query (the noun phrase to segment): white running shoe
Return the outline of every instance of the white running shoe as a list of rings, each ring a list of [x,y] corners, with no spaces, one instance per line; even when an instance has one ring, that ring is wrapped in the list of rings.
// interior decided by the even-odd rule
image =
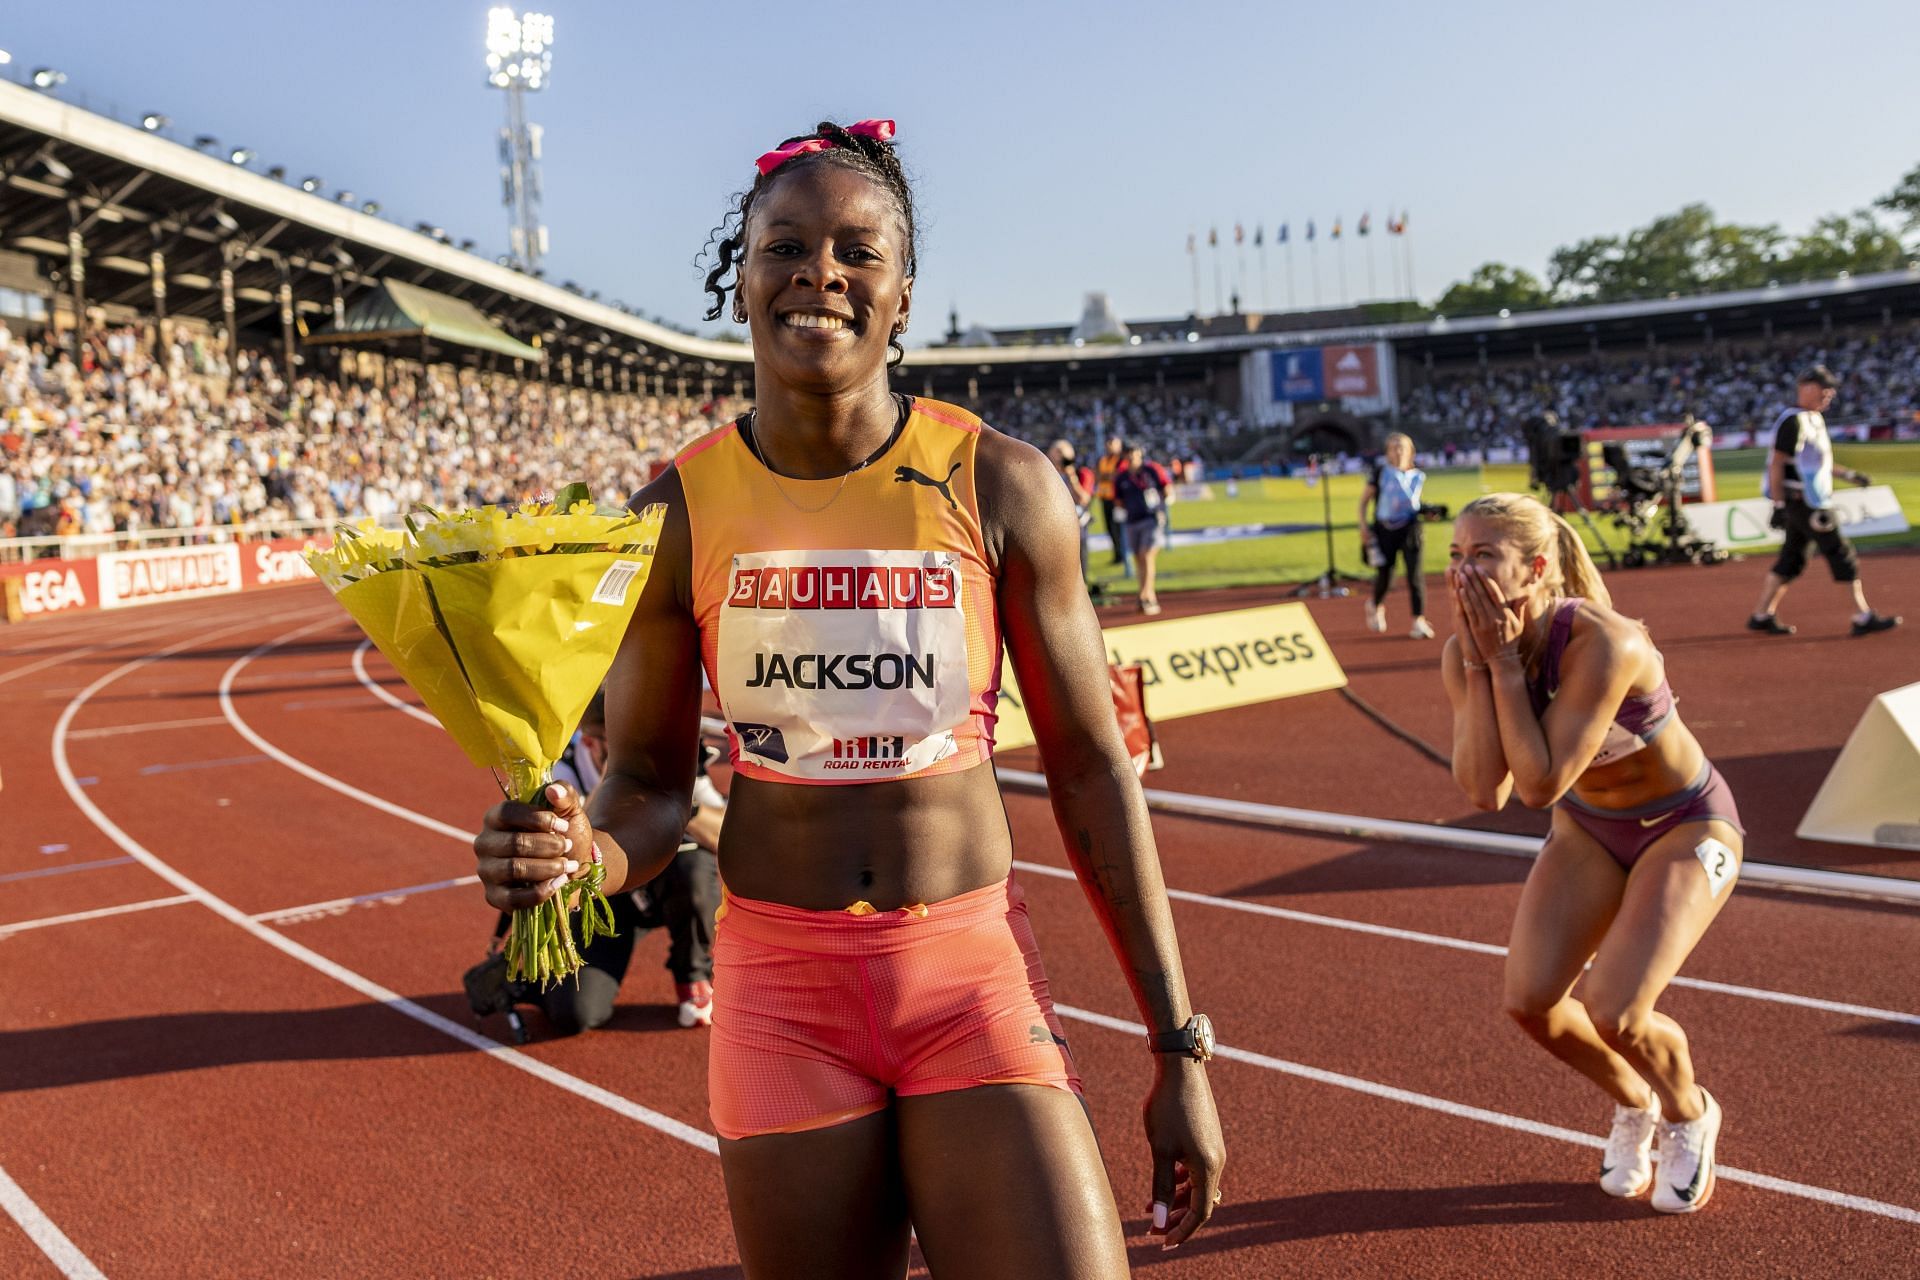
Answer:
[[[1622,1198],[1636,1197],[1646,1190],[1652,1176],[1651,1150],[1655,1132],[1661,1117],[1657,1095],[1645,1110],[1616,1105],[1611,1130],[1603,1157],[1600,1181],[1601,1188],[1609,1195]]]
[[[1417,639],[1427,639],[1434,638],[1435,632],[1426,619],[1422,617],[1415,620],[1409,634],[1410,638]]]
[[[1702,1116],[1692,1122],[1660,1122],[1658,1136],[1659,1174],[1654,1187],[1651,1204],[1655,1210],[1667,1213],[1691,1213],[1703,1207],[1712,1195],[1715,1184],[1715,1151],[1723,1117],[1721,1107],[1705,1089],[1699,1090],[1705,1106]]]
[[[1381,633],[1386,630],[1386,624],[1384,607],[1369,603],[1366,607],[1366,625],[1369,632]]]
[[[713,992],[711,982],[697,981],[692,983],[675,983],[678,1002],[677,1017],[679,1027],[712,1026]]]

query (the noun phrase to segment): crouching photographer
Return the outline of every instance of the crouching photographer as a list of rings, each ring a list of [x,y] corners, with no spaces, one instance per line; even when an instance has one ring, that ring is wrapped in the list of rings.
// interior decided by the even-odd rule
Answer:
[[[464,977],[470,1004],[476,1016],[506,1012],[517,1042],[525,1042],[525,1032],[513,1007],[521,1003],[540,1005],[555,1033],[567,1036],[608,1022],[638,939],[655,928],[666,928],[669,938],[666,966],[673,978],[678,1025],[688,1028],[712,1024],[712,942],[721,893],[716,854],[725,802],[707,773],[721,753],[703,743],[693,789],[694,808],[676,857],[659,876],[635,891],[610,897],[615,933],[584,944],[577,912],[570,921],[584,965],[573,978],[557,981],[542,991],[536,983],[508,981],[505,956],[497,947],[511,917],[504,912],[495,931],[495,951]],[[555,780],[575,787],[582,796],[589,796],[600,780],[607,754],[604,695],[596,693],[555,773]]]

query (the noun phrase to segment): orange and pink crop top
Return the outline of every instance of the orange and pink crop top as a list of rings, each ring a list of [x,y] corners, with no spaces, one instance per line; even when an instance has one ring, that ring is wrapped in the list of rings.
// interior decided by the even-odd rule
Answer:
[[[731,423],[707,435],[676,457],[692,534],[693,600],[706,674],[727,719],[734,768],[748,778],[807,784],[852,784],[958,772],[991,759],[1002,647],[993,582],[979,519],[974,474],[980,419],[953,405],[914,397],[907,422],[883,455],[846,477],[812,481],[772,475]]]

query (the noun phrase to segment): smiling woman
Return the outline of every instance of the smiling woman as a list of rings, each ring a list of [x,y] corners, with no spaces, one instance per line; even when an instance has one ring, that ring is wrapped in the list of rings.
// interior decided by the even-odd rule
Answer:
[[[509,804],[492,810],[474,847],[490,904],[513,909],[541,901],[603,859],[612,886],[643,884],[672,856],[687,817],[704,669],[728,723],[735,780],[717,851],[729,899],[717,927],[709,1094],[740,1254],[750,1277],[902,1277],[914,1231],[934,1276],[1125,1276],[1122,1228],[1012,866],[1011,838],[991,763],[1003,643],[1026,697],[1068,855],[1122,963],[1148,1026],[1152,1083],[1143,1114],[1153,1159],[1152,1230],[1175,1248],[1206,1221],[1218,1200],[1224,1150],[1206,1075],[1212,1026],[1191,1008],[1143,795],[1114,718],[1101,634],[1080,578],[1078,518],[1056,471],[1039,452],[953,405],[893,394],[887,376],[908,321],[917,260],[914,203],[884,120],[821,127],[759,157],[757,176],[717,235],[707,292],[752,330],[757,408],[688,447],[633,503],[667,507],[657,560],[607,687],[608,767],[589,803],[556,787],[550,812]]]

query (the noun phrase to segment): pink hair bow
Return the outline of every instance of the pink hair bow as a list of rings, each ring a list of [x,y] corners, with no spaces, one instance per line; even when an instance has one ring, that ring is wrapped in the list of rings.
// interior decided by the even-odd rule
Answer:
[[[828,150],[836,144],[824,137],[815,136],[794,142],[759,156],[756,165],[760,174],[767,175],[788,161],[800,155]],[[890,142],[895,135],[895,122],[890,119],[873,119],[860,121],[845,127],[845,133],[870,138],[883,142]]]

